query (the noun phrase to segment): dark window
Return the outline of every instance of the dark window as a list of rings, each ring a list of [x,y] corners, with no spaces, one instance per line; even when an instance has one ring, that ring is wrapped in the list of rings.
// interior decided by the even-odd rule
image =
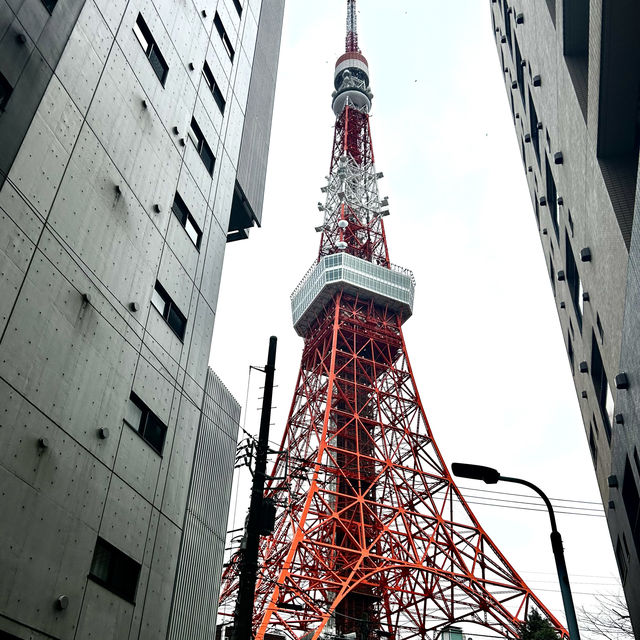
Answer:
[[[504,16],[505,26],[505,33],[511,54],[513,57],[513,49],[512,34],[511,19],[509,11],[509,6],[507,0],[504,0],[503,5]]]
[[[555,27],[556,17],[556,0],[546,0],[546,2],[552,21]]]
[[[554,297],[555,297],[556,293],[555,273],[553,260],[550,255],[549,260],[549,271],[550,279]]]
[[[595,335],[592,331],[591,375],[601,412],[605,430],[609,444],[611,443],[611,427],[613,423],[614,402],[596,339]]]
[[[525,93],[524,89],[525,87],[521,53],[518,45],[517,38],[515,38],[515,59],[517,79],[518,86],[524,108],[526,108],[525,97]]]
[[[640,458],[638,454],[638,451],[636,447],[634,447],[634,454],[633,452],[634,462],[638,473],[640,476]]]
[[[539,206],[538,197],[537,193],[534,193],[534,210],[536,221],[536,223],[539,230],[540,227],[540,219]]]
[[[13,90],[12,86],[2,73],[0,73],[0,111],[4,111],[5,108],[8,102]]]
[[[546,164],[546,177],[547,204],[555,233],[557,239],[559,235],[559,231],[557,201],[557,191],[555,181],[549,164],[548,156],[545,156]]]
[[[135,603],[135,598],[141,565],[131,558],[101,538],[97,538],[89,576],[93,580],[119,596],[130,602]]]
[[[531,143],[534,149],[538,166],[540,166],[539,125],[539,122],[535,106],[529,93],[529,115],[530,127]]]
[[[169,68],[141,14],[139,13],[133,30],[149,61],[153,70],[164,87]]]
[[[640,498],[630,462],[627,456],[626,460],[623,484],[622,489],[622,497],[632,533],[634,544],[639,555],[640,553]]]
[[[180,340],[184,339],[186,327],[186,318],[178,308],[160,283],[156,281],[151,301],[153,305],[160,313],[173,331]]]
[[[627,562],[620,539],[619,537],[617,540],[615,554],[618,567],[622,584],[624,585],[626,580],[627,572],[628,567]]]
[[[590,424],[589,442],[589,446],[594,466],[597,470],[598,449],[597,448],[597,438],[592,424]]]
[[[41,0],[43,5],[49,13],[50,14],[52,14],[58,0]]]
[[[574,373],[574,350],[571,336],[568,332],[567,337],[567,348],[570,364],[572,376]]]
[[[596,317],[596,324],[600,337],[602,343],[604,339],[604,332],[599,315],[597,312]]]
[[[572,217],[570,210],[568,210],[567,217],[567,219],[571,234],[572,238],[574,235],[574,225]]]
[[[566,267],[566,279],[576,315],[579,329],[582,330],[583,302],[583,289],[576,263],[570,242],[569,235],[565,231]]]
[[[125,420],[157,453],[162,454],[167,428],[166,426],[149,408],[134,392],[131,392],[130,399]]]
[[[214,24],[217,30],[229,57],[232,62],[234,58],[234,50],[230,40],[228,36],[218,12],[216,12],[214,19]]]
[[[241,3],[240,0],[233,0],[233,3],[236,10],[237,11],[239,16],[241,16],[243,8]]]
[[[200,249],[201,240],[202,236],[202,232],[196,222],[188,208],[179,194],[176,192],[172,206],[172,210],[181,224],[185,229],[188,235],[198,250]]]
[[[208,86],[221,113],[224,113],[226,102],[220,89],[214,78],[213,74],[206,60],[203,67],[203,75]]]
[[[189,135],[195,146],[201,159],[210,175],[213,175],[215,164],[215,157],[210,147],[206,141],[202,132],[194,117],[192,118]]]

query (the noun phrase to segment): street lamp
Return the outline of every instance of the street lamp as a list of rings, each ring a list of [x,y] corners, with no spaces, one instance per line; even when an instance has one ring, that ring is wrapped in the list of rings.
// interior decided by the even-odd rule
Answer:
[[[552,529],[550,536],[552,548],[555,560],[569,633],[571,640],[580,640],[580,636],[575,611],[564,555],[561,535],[557,529],[555,515],[550,501],[544,492],[534,484],[525,480],[501,475],[497,470],[485,466],[460,463],[452,463],[452,469],[454,476],[476,480],[481,480],[488,484],[495,484],[499,481],[508,482],[524,485],[536,492],[543,500],[548,510]]]

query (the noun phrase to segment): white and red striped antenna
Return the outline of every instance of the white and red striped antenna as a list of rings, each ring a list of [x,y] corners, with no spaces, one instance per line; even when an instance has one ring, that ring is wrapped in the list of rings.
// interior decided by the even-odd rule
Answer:
[[[358,45],[357,20],[356,13],[356,0],[347,0],[347,11],[346,34],[346,52],[360,52]]]

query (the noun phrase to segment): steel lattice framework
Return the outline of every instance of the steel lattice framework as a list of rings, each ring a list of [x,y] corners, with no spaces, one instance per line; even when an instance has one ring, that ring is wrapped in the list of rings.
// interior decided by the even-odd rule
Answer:
[[[274,535],[263,539],[260,559],[262,568],[256,589],[254,627],[257,640],[274,633],[296,640],[313,640],[355,633],[358,640],[381,638],[435,638],[444,627],[463,621],[480,624],[506,638],[518,638],[521,623],[533,606],[545,614],[565,638],[568,633],[532,592],[485,533],[453,481],[434,440],[413,378],[401,327],[412,311],[414,281],[410,273],[390,265],[383,220],[389,203],[379,197],[369,121],[371,98],[367,61],[358,50],[354,0],[348,0],[347,52],[338,59],[333,106],[336,123],[324,216],[318,260],[292,296],[295,328],[305,339],[300,370],[284,437],[266,493],[281,506]],[[229,614],[237,586],[237,562],[231,561],[224,575],[220,612]]]

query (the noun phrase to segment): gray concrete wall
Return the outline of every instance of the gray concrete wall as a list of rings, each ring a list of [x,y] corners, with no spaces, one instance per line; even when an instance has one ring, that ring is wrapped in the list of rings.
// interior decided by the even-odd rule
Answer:
[[[244,0],[241,17],[230,0],[175,1],[171,0],[86,0],[68,37],[25,134],[14,130],[21,141],[0,195],[0,509],[4,523],[0,530],[0,629],[22,638],[155,639],[166,636],[206,377],[207,364],[249,87],[262,0]],[[98,535],[142,566],[134,603],[128,602],[88,577]],[[161,456],[125,421],[131,390],[168,426]],[[159,81],[132,29],[140,11],[170,69],[164,87]],[[184,340],[179,339],[150,301],[157,279],[187,319]],[[170,209],[177,189],[204,233],[199,251]],[[186,132],[194,115],[217,159],[211,177]],[[206,58],[228,102],[222,116],[200,72]],[[236,52],[232,63],[212,23],[217,10]],[[59,0],[50,20],[60,11],[71,21],[72,0]],[[70,600],[66,610],[55,609],[54,602],[63,594]],[[109,429],[109,438],[99,438],[99,428]],[[37,445],[42,437],[49,441],[46,450]],[[21,3],[36,8],[40,0]],[[18,13],[20,2],[8,3]]]
[[[602,13],[602,0],[590,0],[590,26],[585,34],[585,57],[565,55],[566,42],[576,35],[564,33],[565,25],[575,26],[575,16],[564,14],[585,5],[569,0],[556,0],[555,24],[547,2],[530,3],[519,0],[508,2],[510,10],[506,16],[504,0],[489,3],[495,27],[494,33],[513,113],[518,147],[524,149],[523,163],[534,207],[538,210],[540,239],[547,265],[553,262],[554,295],[562,332],[567,348],[570,342],[574,353],[573,376],[585,426],[585,447],[593,429],[596,449],[592,456],[614,546],[620,533],[620,507],[609,509],[610,493],[608,477],[617,470],[619,455],[616,451],[623,441],[626,451],[639,439],[638,421],[625,418],[625,430],[612,419],[610,439],[607,435],[606,418],[599,403],[591,375],[592,339],[594,334],[615,403],[615,413],[620,413],[625,392],[616,390],[615,378],[626,360],[636,358],[639,329],[624,308],[637,300],[638,284],[630,272],[627,280],[629,214],[621,210],[609,175],[603,175],[604,159],[599,156]],[[566,276],[568,262],[566,243],[567,235],[587,301],[583,302],[582,321],[578,318]],[[636,559],[626,576],[625,589],[636,627],[640,631],[640,599],[636,585],[640,584],[640,573]],[[557,234],[550,212],[552,202],[540,203],[540,197],[549,195],[544,162],[545,154],[549,160],[558,195]],[[530,119],[530,98],[542,127],[539,131],[541,163],[536,157]],[[523,74],[519,82],[515,50],[516,40],[524,61]],[[592,255],[590,261],[581,261],[580,252],[588,248]],[[513,46],[508,44],[506,20],[510,20]],[[562,163],[556,164],[553,157],[562,152]],[[580,372],[580,362],[586,363],[586,371]],[[612,36],[604,29],[607,40]]]

